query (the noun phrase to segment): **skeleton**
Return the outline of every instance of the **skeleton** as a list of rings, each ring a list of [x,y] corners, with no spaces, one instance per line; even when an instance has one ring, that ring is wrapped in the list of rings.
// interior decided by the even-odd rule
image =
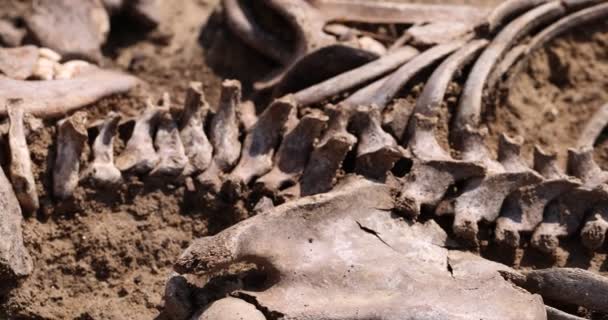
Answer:
[[[575,279],[580,287],[594,286],[591,296],[575,289],[557,300],[605,312],[605,279],[574,270],[521,272],[449,249],[447,236],[432,219],[424,224],[415,221],[426,206],[436,213],[454,213],[453,233],[468,245],[478,246],[479,222],[495,223],[495,242],[514,248],[522,244],[521,233],[532,234],[532,246],[550,254],[559,247],[560,238],[572,236],[580,229],[583,244],[593,251],[603,247],[608,229],[606,175],[592,160],[592,146],[608,120],[603,107],[587,126],[574,149],[569,151],[568,172],[560,172],[553,156],[536,147],[532,169],[518,157],[522,139],[502,136],[496,160],[485,143],[481,115],[484,94],[490,94],[526,62],[518,59],[573,26],[607,16],[607,5],[586,1],[506,1],[475,27],[495,36],[491,40],[466,38],[443,42],[423,51],[405,46],[374,61],[276,99],[257,116],[251,103],[241,101],[241,84],[231,79],[223,82],[221,102],[214,115],[206,117],[206,104],[199,84],[190,87],[179,127],[175,123],[165,101],[161,107],[151,104],[137,120],[124,152],[115,161],[120,171],[154,175],[159,172],[196,177],[194,187],[216,199],[235,198],[256,204],[257,215],[214,236],[197,240],[176,263],[177,272],[210,274],[226,272],[236,262],[252,262],[265,272],[269,281],[264,290],[234,289],[229,297],[186,313],[202,319],[230,319],[235,316],[258,319],[283,317],[289,319],[449,318],[484,317],[544,319],[547,314],[574,317],[552,307],[545,307],[542,300],[507,283],[500,274],[516,285],[555,301],[553,291],[566,292],[572,283],[560,284],[559,279]],[[448,86],[468,64],[474,65],[467,79],[455,116],[450,139],[459,152],[443,148],[434,133]],[[437,64],[410,114],[402,110],[399,130],[384,131],[380,117],[403,86]],[[78,160],[76,139],[67,139],[68,132],[78,132],[76,115],[60,124],[58,145]],[[65,175],[57,198],[73,193],[78,169],[73,160],[66,162]],[[413,166],[402,179],[390,173],[397,160],[407,157]],[[448,189],[459,181],[464,187],[448,197]],[[304,5],[322,3],[336,5],[341,2],[327,0]],[[333,102],[320,109],[313,108],[324,102]],[[396,218],[395,213],[405,214],[408,220]],[[371,299],[375,294],[389,299]],[[518,43],[528,35],[530,41]]]

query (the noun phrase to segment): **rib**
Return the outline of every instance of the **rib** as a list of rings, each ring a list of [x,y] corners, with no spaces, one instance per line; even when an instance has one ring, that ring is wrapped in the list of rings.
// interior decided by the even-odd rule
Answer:
[[[10,124],[8,135],[8,141],[10,149],[10,164],[9,175],[15,193],[23,211],[28,214],[36,212],[40,206],[35,182],[32,170],[32,164],[29,150],[27,144],[24,123],[23,100],[9,100],[7,106]]]
[[[0,76],[0,86],[4,89],[0,93],[0,116],[6,116],[7,112],[5,106],[7,99],[16,98],[24,99],[25,112],[41,118],[55,118],[64,116],[74,111],[91,104],[106,96],[125,92],[130,90],[138,84],[138,80],[134,77],[117,72],[99,69],[95,69],[73,79],[65,80],[33,81],[20,81]]]
[[[486,32],[493,33],[500,27],[507,23],[511,19],[516,16],[535,7],[550,1],[551,0],[508,0],[503,2],[495,8],[492,11],[486,18],[486,22],[482,26]]]

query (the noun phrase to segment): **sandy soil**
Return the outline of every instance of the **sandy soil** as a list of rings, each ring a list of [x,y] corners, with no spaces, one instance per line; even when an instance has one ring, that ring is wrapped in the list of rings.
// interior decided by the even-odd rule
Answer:
[[[43,206],[38,216],[27,217],[23,227],[26,244],[35,261],[35,273],[0,303],[0,318],[21,319],[148,319],[156,317],[162,308],[162,294],[174,260],[193,238],[216,233],[246,217],[246,213],[207,207],[201,198],[188,193],[181,184],[160,183],[133,176],[118,190],[98,190],[83,185],[73,201],[57,203],[47,194],[54,151],[53,141],[55,136],[53,122],[28,137]],[[92,120],[99,119],[109,110],[117,110],[127,115],[135,115],[143,106],[143,96],[151,94],[157,97],[164,91],[171,92],[177,105],[181,104],[188,81],[203,81],[208,101],[215,106],[218,99],[220,79],[234,77],[244,80],[246,93],[251,92],[250,84],[268,72],[273,65],[242,45],[223,27],[221,14],[212,14],[218,0],[164,0],[163,23],[157,31],[132,30],[125,19],[114,18],[111,39],[104,50],[106,66],[126,70],[147,81],[148,86],[130,95],[108,98],[91,107],[89,115]],[[517,76],[512,87],[497,104],[490,107],[486,120],[493,140],[501,131],[526,137],[527,154],[534,143],[563,152],[576,139],[581,127],[595,109],[608,100],[608,54],[608,26],[602,24],[573,32],[553,42],[533,57],[529,67]],[[523,267],[561,265],[579,266],[602,272],[608,272],[605,253],[588,256],[575,241],[567,244],[565,253],[552,262],[523,249],[514,261],[488,246],[483,254]],[[0,9],[0,15],[15,15],[22,7],[23,1],[5,0],[18,8]],[[596,154],[608,170],[608,144],[602,144]],[[405,101],[413,102],[417,90],[404,91]],[[488,5],[489,1],[454,1]],[[118,138],[118,153],[125,141]],[[447,107],[455,105],[452,98]],[[442,136],[448,141],[445,129]],[[459,92],[456,84],[452,92]]]

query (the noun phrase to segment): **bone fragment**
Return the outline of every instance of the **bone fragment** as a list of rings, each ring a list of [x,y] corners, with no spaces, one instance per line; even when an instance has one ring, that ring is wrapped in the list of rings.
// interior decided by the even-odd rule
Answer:
[[[57,66],[55,72],[54,79],[71,79],[75,78],[80,75],[90,71],[94,70],[94,66],[86,61],[80,60],[73,60]]]
[[[181,176],[189,161],[184,148],[177,125],[170,112],[171,107],[169,93],[163,93],[163,107],[159,115],[158,128],[155,137],[154,145],[155,145],[159,159],[158,165],[149,173],[153,176],[172,177]]]
[[[85,112],[76,112],[75,114],[63,120],[58,123],[58,129],[57,148],[55,161],[53,169],[53,193],[55,197],[62,200],[72,197],[79,181],[80,159],[88,138],[86,127],[87,116]]]
[[[39,207],[39,201],[32,169],[32,164],[29,150],[27,144],[24,123],[24,109],[22,104],[23,100],[9,100],[8,110],[10,125],[8,135],[8,139],[11,157],[9,174],[15,193],[23,211],[29,214],[36,212]]]
[[[296,184],[303,171],[308,161],[308,156],[313,150],[315,141],[319,136],[324,128],[328,119],[327,116],[317,113],[313,113],[303,117],[294,128],[286,133],[277,152],[274,166],[270,172],[256,180],[256,187],[264,190],[273,193],[279,190]]]
[[[28,46],[13,48],[0,48],[0,72],[10,78],[18,80],[24,80],[33,75],[39,57],[38,50],[35,46],[28,45]]]
[[[191,83],[186,95],[185,103],[180,126],[180,137],[184,145],[185,153],[189,160],[188,165],[184,173],[189,176],[192,173],[199,173],[207,169],[211,162],[213,152],[213,148],[206,135],[204,128],[204,124],[210,107],[205,98],[201,82]]]
[[[241,102],[241,86],[239,82],[235,80],[227,80],[222,83],[222,90],[219,107],[217,113],[213,118],[211,124],[210,138],[215,152],[213,160],[223,172],[227,172],[235,166],[239,158],[241,150],[241,144],[239,141],[239,123],[237,109]]]
[[[132,171],[136,173],[146,173],[153,169],[158,163],[160,159],[154,147],[153,140],[153,136],[159,116],[159,108],[147,100],[147,107],[141,116],[136,120],[132,135],[129,139],[125,148],[116,160],[116,165],[119,170],[124,171]]]
[[[114,140],[114,136],[116,135],[121,116],[114,112],[110,112],[107,116],[93,144],[92,150],[93,156],[93,160],[87,169],[85,176],[93,181],[93,183],[103,186],[115,186],[122,181],[122,176],[120,171],[114,163],[114,150],[113,146]]]

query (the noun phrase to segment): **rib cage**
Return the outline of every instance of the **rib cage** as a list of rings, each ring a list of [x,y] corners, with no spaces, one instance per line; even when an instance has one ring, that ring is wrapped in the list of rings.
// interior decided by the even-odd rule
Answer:
[[[476,245],[479,222],[496,222],[496,242],[513,248],[520,245],[521,233],[532,233],[532,246],[549,254],[558,248],[560,238],[571,236],[580,231],[581,242],[589,249],[596,250],[604,246],[607,230],[608,175],[593,162],[591,146],[606,123],[606,105],[589,124],[576,148],[568,151],[568,171],[560,172],[553,155],[536,148],[532,169],[519,158],[521,139],[502,136],[497,160],[492,157],[484,142],[485,133],[480,123],[483,95],[490,95],[511,72],[519,70],[530,53],[572,26],[608,16],[608,5],[585,2],[586,8],[571,6],[572,1],[553,1],[530,8],[509,23],[489,22],[489,31],[503,25],[494,38],[459,41],[437,46],[414,57],[404,58],[400,67],[365,87],[353,93],[344,101],[318,109],[310,108],[301,102],[321,102],[308,99],[310,88],[277,99],[260,114],[252,126],[245,124],[245,102],[241,101],[240,85],[235,81],[224,81],[221,104],[216,115],[206,116],[209,108],[199,85],[189,88],[186,111],[177,122],[169,111],[169,97],[165,96],[160,106],[149,103],[148,108],[136,122],[131,144],[137,158],[123,153],[114,161],[106,153],[113,148],[108,133],[116,132],[116,115],[110,115],[94,144],[96,164],[119,168],[123,173],[134,172],[195,181],[198,188],[216,197],[255,202],[266,196],[279,203],[303,196],[329,191],[345,170],[342,166],[350,151],[356,155],[355,168],[345,173],[358,173],[371,179],[402,183],[403,214],[417,219],[423,207],[439,208],[438,214],[454,214],[453,232],[459,237]],[[389,135],[380,124],[380,112],[395,95],[395,87],[401,87],[420,71],[435,64],[442,61],[432,74],[410,117],[406,120],[408,133],[403,137]],[[438,113],[449,83],[463,68],[472,65],[452,131],[452,142],[460,150],[443,150],[434,136]],[[402,158],[410,159],[413,168],[403,178],[395,177],[390,172],[395,162]],[[117,183],[115,174],[111,179],[102,177],[98,171],[87,170],[87,176],[100,183]],[[465,187],[454,197],[446,197],[447,189],[461,181]],[[75,114],[67,122],[82,122],[82,114]],[[62,140],[75,144],[67,132]],[[414,48],[407,48],[403,55],[412,55]],[[122,158],[135,160],[127,166]],[[350,91],[358,84],[352,84],[343,91]],[[542,23],[544,30],[532,35],[540,27]],[[299,101],[303,91],[308,97]],[[66,189],[60,186],[64,198]],[[496,13],[495,17],[510,16]]]

